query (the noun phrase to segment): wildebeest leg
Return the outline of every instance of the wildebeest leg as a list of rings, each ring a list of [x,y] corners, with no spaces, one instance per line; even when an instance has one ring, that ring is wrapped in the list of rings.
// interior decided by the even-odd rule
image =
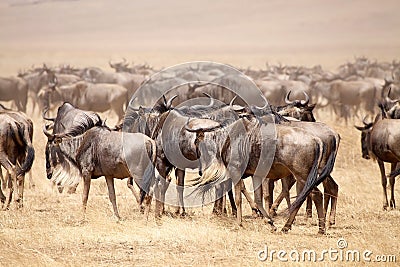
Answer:
[[[7,188],[7,185],[6,178],[4,175],[3,177],[2,168],[0,164],[0,178],[2,182],[2,188],[0,189],[4,189],[3,190]],[[7,176],[7,171],[6,174]]]
[[[312,200],[311,196],[308,196],[306,200],[306,217],[308,218],[312,218]]]
[[[18,177],[17,178],[17,185],[18,191],[17,196],[18,194],[17,206],[18,208],[22,208],[23,206],[23,199],[24,185],[25,177],[26,176],[22,175]]]
[[[311,195],[312,200],[313,200],[317,210],[318,218],[319,224],[318,222],[319,228],[319,234],[325,234],[325,214],[323,208],[323,196],[321,192],[318,188],[314,188],[310,195]]]
[[[3,178],[1,178],[0,181],[1,185],[0,186],[0,200],[3,205],[4,203],[6,199],[6,198],[2,190],[3,188],[3,186],[5,182],[4,183]]]
[[[264,178],[265,177],[253,176],[253,177],[254,198],[254,199],[257,206],[261,213],[267,221],[267,222],[271,227],[271,231],[276,231],[276,227],[274,226],[273,221],[269,214],[266,211],[263,206],[263,197],[262,182]]]
[[[385,172],[384,162],[379,159],[377,159],[381,174],[381,180],[383,192],[383,209],[386,210],[388,206],[387,192],[386,188],[387,184],[387,178]]]
[[[395,207],[394,189],[395,183],[395,177],[391,176],[389,176],[389,182],[391,193],[390,200],[389,204],[390,208],[394,209]],[[397,163],[392,163],[391,166],[391,173],[395,171],[396,169]]]
[[[217,215],[221,215],[223,212],[223,186],[224,185],[220,184],[215,187],[215,192],[216,196],[215,198],[214,205],[212,213]]]
[[[119,219],[120,221],[120,217],[117,206],[116,201],[115,189],[114,184],[114,178],[110,176],[106,176],[105,178],[106,178],[107,187],[108,187],[109,198],[111,202],[113,207],[114,215],[118,221]]]
[[[138,204],[140,203],[140,197],[139,192],[137,192],[134,186],[134,179],[131,177],[129,177],[127,181],[127,187],[130,189],[134,196]],[[141,209],[143,208],[141,207],[140,207]]]
[[[324,209],[325,215],[327,214],[329,205],[329,201],[331,203],[331,207],[329,219],[329,223],[330,225],[334,225],[335,224],[336,210],[338,194],[338,186],[337,184],[330,175],[323,181],[324,191]]]
[[[252,210],[252,213],[253,217],[258,217],[259,215],[259,211],[256,204],[253,199],[248,190],[246,188],[243,179],[240,179],[238,183],[241,184],[241,190],[249,204]]]
[[[235,198],[234,200],[233,192],[232,188],[228,191],[228,195],[231,207],[232,212],[232,216],[237,216],[237,207],[235,203]]]
[[[83,183],[84,181],[83,188],[82,198],[83,208],[83,217],[85,220],[86,213],[86,209],[87,205],[88,197],[89,192],[91,183],[91,178],[90,174],[85,174],[87,175],[83,175]]]
[[[175,170],[176,181],[177,183],[177,198],[178,202],[177,205],[176,214],[180,214],[180,208],[182,208],[182,214],[180,215],[184,216],[186,215],[184,204],[183,196],[184,184],[185,171],[177,168]]]
[[[34,189],[35,188],[35,184],[33,179],[32,177],[32,173],[31,169],[28,173],[29,187],[30,189]]]
[[[160,210],[161,214],[164,214],[165,212],[165,208],[164,204],[165,202],[165,198],[166,192],[169,186],[171,179],[169,175],[168,175],[171,169],[167,169],[165,164],[160,164],[157,168],[160,175],[162,177],[157,185],[159,190],[160,190],[160,196],[159,200],[161,201],[160,206]]]
[[[280,204],[283,200],[285,198],[286,198],[287,206],[290,207],[290,197],[289,192],[292,187],[295,183],[296,181],[292,174],[289,176],[282,179],[281,178],[282,186],[282,191],[274,202],[271,207],[271,211],[272,210],[276,212]]]
[[[237,214],[236,216],[237,220],[237,224],[240,226],[242,226],[242,198],[241,200],[242,184],[239,182],[238,181],[235,185],[235,202],[237,209]]]
[[[21,200],[20,197],[18,190],[18,182],[16,172],[16,168],[14,167],[10,173],[12,184],[14,196],[14,202],[16,206],[16,208],[19,208],[19,204]]]

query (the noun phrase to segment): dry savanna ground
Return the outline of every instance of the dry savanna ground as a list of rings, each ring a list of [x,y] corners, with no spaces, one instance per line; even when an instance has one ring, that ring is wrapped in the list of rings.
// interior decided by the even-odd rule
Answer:
[[[257,253],[267,245],[269,249],[290,251],[296,249],[301,252],[307,248],[319,252],[330,248],[337,249],[337,239],[343,238],[348,242],[348,249],[369,250],[375,255],[396,255],[398,261],[400,248],[399,239],[400,228],[399,224],[400,210],[382,211],[382,204],[379,171],[376,163],[362,159],[360,154],[359,133],[351,126],[345,126],[329,118],[329,112],[320,112],[318,118],[323,121],[327,117],[326,122],[338,131],[342,137],[339,153],[333,175],[340,187],[336,225],[329,228],[326,235],[322,236],[317,234],[315,210],[313,219],[305,219],[304,207],[300,210],[293,228],[288,234],[270,233],[267,226],[262,220],[251,218],[250,208],[245,204],[245,219],[243,228],[236,227],[235,219],[230,216],[211,216],[211,207],[189,209],[190,216],[183,218],[164,216],[158,224],[151,215],[148,220],[139,211],[132,194],[127,189],[124,181],[117,181],[117,199],[123,221],[117,223],[113,218],[104,179],[93,180],[90,194],[86,221],[82,221],[80,185],[76,194],[57,194],[45,177],[44,164],[44,148],[46,139],[40,129],[43,123],[40,119],[34,118],[36,129],[34,137],[34,145],[36,149],[36,157],[33,168],[33,178],[37,187],[31,189],[27,181],[23,210],[0,211],[0,260],[3,266],[11,266],[28,264],[40,266],[73,265],[105,265],[109,266],[134,265],[264,265],[257,258]],[[276,226],[282,227],[285,221],[284,209],[287,204],[283,204],[280,209],[280,213],[275,222]],[[400,191],[397,186],[396,195],[399,202]],[[326,259],[324,265],[336,264]],[[275,264],[282,264],[275,258]]]
[[[138,63],[148,62],[158,68],[192,60],[211,60],[243,67],[264,67],[266,62],[311,66],[317,64],[332,70],[356,56],[366,56],[380,61],[398,59],[400,55],[398,1],[337,1],[330,3],[315,0],[293,1],[252,1],[251,5],[241,1],[202,1],[195,4],[176,0],[161,1],[59,1],[6,0],[0,2],[0,76],[14,75],[19,71],[45,62],[52,66],[65,63],[79,67],[92,66],[107,68],[107,60],[125,57]],[[227,265],[265,265],[271,261],[262,262],[257,259],[257,253],[267,245],[270,250],[314,250],[318,252],[337,247],[337,240],[342,237],[348,242],[348,249],[373,252],[372,258],[377,255],[395,255],[400,262],[400,209],[383,211],[381,183],[377,163],[361,159],[360,134],[350,125],[346,126],[326,112],[318,112],[317,119],[326,123],[338,131],[342,138],[333,176],[340,186],[336,224],[328,229],[326,236],[317,235],[316,217],[306,220],[304,207],[300,211],[289,234],[270,233],[263,220],[251,218],[249,205],[244,205],[245,222],[242,228],[237,228],[233,216],[211,216],[211,207],[191,209],[187,218],[163,217],[159,224],[150,216],[148,220],[140,213],[132,195],[126,187],[126,181],[116,181],[117,201],[123,220],[117,223],[113,218],[104,179],[93,180],[88,204],[87,221],[81,221],[81,186],[73,195],[56,193],[45,176],[44,148],[46,140],[41,130],[44,123],[38,115],[33,116],[35,126],[34,141],[36,157],[33,167],[34,188],[30,188],[27,181],[23,210],[0,211],[0,266],[84,266]],[[285,224],[284,203],[274,224],[280,228]],[[326,261],[315,264],[343,266],[343,262]],[[395,194],[400,204],[400,190],[397,184]],[[274,258],[274,265],[288,265]],[[310,266],[310,262],[295,263]]]

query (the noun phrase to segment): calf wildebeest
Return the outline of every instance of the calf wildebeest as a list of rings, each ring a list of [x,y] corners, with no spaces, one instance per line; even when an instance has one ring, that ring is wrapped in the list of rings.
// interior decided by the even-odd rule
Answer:
[[[26,117],[26,115],[20,112],[6,111],[0,111],[0,164],[8,173],[8,180],[9,193],[6,200],[3,194],[1,194],[2,202],[5,202],[4,209],[8,208],[14,192],[14,200],[17,206],[22,208],[23,204],[24,174],[31,169],[35,155],[35,151],[32,144],[33,128],[33,124],[31,120]]]
[[[313,136],[302,129],[278,124],[276,126],[277,139],[274,140],[267,136],[260,137],[262,127],[268,127],[268,124],[264,124],[259,118],[252,116],[235,121],[225,127],[216,121],[200,119],[193,119],[187,124],[186,130],[196,132],[196,146],[201,162],[200,167],[203,171],[199,183],[203,185],[213,185],[230,177],[236,184],[242,177],[253,176],[253,182],[255,190],[255,201],[258,208],[265,217],[271,219],[263,207],[261,182],[266,177],[255,174],[258,163],[265,164],[266,158],[261,158],[261,142],[270,142],[262,145],[267,148],[274,148],[275,154],[273,158],[272,166],[268,173],[267,177],[273,179],[279,179],[293,174],[297,181],[298,189],[303,189],[290,208],[290,216],[282,230],[286,232],[290,229],[296,214],[302,203],[310,192],[314,190],[312,195],[318,210],[319,224],[319,233],[325,233],[325,222],[322,205],[322,195],[315,186],[324,180],[333,167],[334,155],[329,155],[329,161],[324,167],[320,175],[317,174],[322,157],[323,144],[320,139]],[[240,190],[235,190],[236,198],[237,211],[237,219],[240,226],[242,218]],[[245,131],[236,131],[245,124]],[[245,152],[249,148],[249,155]],[[201,190],[207,190],[206,186]],[[229,131],[229,139],[227,134]],[[272,220],[268,221],[272,224]]]
[[[377,160],[381,175],[381,180],[383,191],[383,209],[391,208],[395,208],[394,188],[395,184],[395,178],[400,172],[395,172],[396,166],[400,161],[400,120],[396,119],[382,119],[378,116],[373,123],[367,123],[364,121],[364,127],[354,126],[361,131],[361,139],[362,157],[365,159],[370,159],[371,157]],[[386,186],[387,186],[387,178],[385,172],[384,162],[391,163],[391,173],[388,178],[391,192],[390,202],[388,202]]]
[[[0,101],[14,101],[18,111],[26,112],[26,107],[28,95],[28,85],[23,79],[16,77],[10,77],[6,78],[4,77],[0,77]]]
[[[56,102],[68,102],[75,106],[75,107],[96,112],[103,112],[110,109],[114,111],[118,117],[118,121],[122,119],[124,115],[124,107],[129,100],[128,98],[127,91],[125,88],[115,84],[93,84],[82,81],[77,83],[58,87],[55,83],[50,83],[48,88],[44,88],[39,94],[41,97],[45,108],[49,108],[49,101]]]
[[[67,133],[61,134],[52,134],[47,131],[46,127],[42,130],[48,138],[46,146],[46,166],[47,178],[54,180],[62,185],[73,185],[79,182],[81,176],[84,182],[83,195],[83,210],[86,210],[87,203],[91,180],[104,176],[108,187],[109,197],[113,207],[115,217],[119,220],[120,216],[117,208],[114,184],[114,178],[121,179],[132,177],[142,189],[141,202],[144,200],[145,192],[149,192],[150,183],[156,179],[155,174],[155,163],[157,150],[155,142],[145,135],[138,133],[124,133],[112,131],[106,126],[95,126],[82,134],[76,136],[75,130],[80,130],[80,126],[72,129]],[[157,198],[156,207],[156,215],[159,207]],[[149,209],[150,200],[147,204]],[[65,162],[70,163],[65,166]]]

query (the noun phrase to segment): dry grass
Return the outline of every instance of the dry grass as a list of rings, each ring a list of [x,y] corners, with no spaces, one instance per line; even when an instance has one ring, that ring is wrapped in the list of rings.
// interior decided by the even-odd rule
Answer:
[[[140,213],[132,195],[125,186],[125,181],[117,181],[117,201],[124,220],[118,223],[114,221],[103,179],[95,180],[91,191],[86,221],[82,221],[80,195],[81,187],[75,195],[59,194],[53,191],[45,177],[44,168],[44,150],[45,136],[40,132],[41,120],[35,120],[36,129],[34,140],[37,155],[33,170],[36,185],[35,189],[26,189],[24,210],[13,210],[0,212],[0,240],[2,247],[0,258],[3,266],[31,264],[41,266],[67,265],[111,266],[132,265],[243,265],[264,264],[257,260],[257,252],[267,245],[271,249],[297,250],[313,249],[319,252],[330,247],[336,248],[337,238],[345,238],[349,245],[348,249],[370,250],[376,254],[393,254],[399,257],[400,246],[398,241],[400,230],[399,222],[400,210],[382,211],[381,190],[378,168],[375,163],[366,161],[360,158],[359,134],[353,127],[340,125],[333,121],[327,121],[343,136],[336,165],[333,175],[340,186],[340,196],[338,204],[337,225],[330,228],[325,236],[317,235],[316,217],[308,221],[304,216],[304,209],[300,210],[292,231],[287,234],[269,232],[268,228],[261,219],[251,219],[249,206],[245,206],[245,219],[243,228],[238,229],[232,217],[212,217],[210,207],[191,209],[189,218],[173,218],[165,215],[158,224],[151,216],[147,221]],[[276,220],[276,226],[282,227],[286,218],[281,214]],[[397,188],[397,200],[400,193]],[[322,112],[319,117],[326,117]],[[328,265],[334,263],[327,261]]]

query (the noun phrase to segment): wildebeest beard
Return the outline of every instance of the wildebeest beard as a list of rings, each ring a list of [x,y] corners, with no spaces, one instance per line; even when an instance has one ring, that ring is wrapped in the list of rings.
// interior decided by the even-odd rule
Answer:
[[[51,179],[52,182],[59,186],[77,186],[82,178],[82,175],[76,163],[75,158],[78,149],[83,138],[82,136],[72,138],[64,139],[57,147],[53,147],[54,151],[50,151],[51,157],[57,157],[57,161],[56,166],[52,167],[54,168]]]

